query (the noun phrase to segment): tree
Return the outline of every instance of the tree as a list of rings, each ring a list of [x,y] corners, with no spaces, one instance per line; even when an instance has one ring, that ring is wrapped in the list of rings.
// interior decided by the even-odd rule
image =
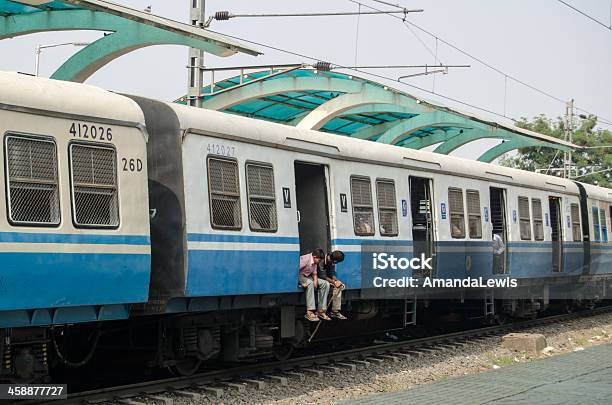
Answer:
[[[594,148],[573,151],[573,166],[572,177],[577,177],[577,181],[612,188],[612,148]],[[564,153],[555,149],[543,147],[520,148],[515,156],[507,156],[501,159],[500,164],[507,166],[535,172],[537,168],[544,173],[548,168],[555,169],[562,169],[564,165]],[[595,129],[598,117],[590,116],[581,121],[578,128],[573,132],[573,143],[578,146],[591,147],[612,146],[612,132],[608,130]],[[529,130],[564,140],[565,132],[565,125],[561,117],[554,121],[541,114],[530,121],[523,117],[516,125]],[[547,173],[556,176],[563,176],[563,170],[554,170]],[[592,172],[601,172],[593,174],[586,174]]]

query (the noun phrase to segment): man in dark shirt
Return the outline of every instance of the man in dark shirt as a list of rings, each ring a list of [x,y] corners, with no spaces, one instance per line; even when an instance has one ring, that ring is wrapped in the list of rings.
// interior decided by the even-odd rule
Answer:
[[[340,312],[341,304],[342,291],[345,287],[343,283],[336,277],[335,265],[343,261],[344,259],[344,252],[337,250],[327,254],[323,260],[318,265],[317,272],[319,288],[325,290],[332,289],[332,311],[330,315],[333,318],[344,320],[348,319]],[[319,298],[324,302],[319,302],[319,308],[327,308],[327,294],[325,294]]]

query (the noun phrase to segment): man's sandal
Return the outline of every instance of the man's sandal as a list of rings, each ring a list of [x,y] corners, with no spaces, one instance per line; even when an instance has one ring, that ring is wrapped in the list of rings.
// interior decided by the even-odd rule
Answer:
[[[327,314],[323,312],[319,312],[318,315],[319,318],[326,321],[331,321],[331,319]]]
[[[307,312],[304,317],[309,321],[314,322],[318,322],[319,320],[319,318],[314,313],[308,312]]]
[[[331,317],[339,320],[347,320],[347,317],[346,317],[342,314],[339,312],[332,312],[331,315]]]

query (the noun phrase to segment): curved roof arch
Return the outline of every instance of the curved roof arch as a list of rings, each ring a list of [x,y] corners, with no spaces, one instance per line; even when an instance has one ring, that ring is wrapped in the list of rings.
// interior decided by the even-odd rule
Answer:
[[[59,1],[33,0],[0,0],[0,40],[39,32],[77,30],[92,30],[110,33],[83,48],[64,63],[51,77],[60,80],[83,82],[96,71],[116,58],[140,48],[157,45],[182,45],[200,49],[218,56],[229,56],[239,52],[258,56],[259,51],[219,34],[102,0],[63,0]]]
[[[489,162],[512,150],[527,147],[547,147],[566,151],[575,148],[571,143],[510,125],[498,123],[425,101],[407,93],[392,89],[385,85],[351,75],[329,71],[319,71],[302,65],[282,70],[273,68],[244,74],[243,67],[240,75],[212,83],[203,89],[202,107],[253,118],[280,123],[306,129],[311,129],[419,150],[439,143],[434,152],[448,154],[462,146],[481,139],[498,139],[503,142],[481,155],[477,160]],[[187,98],[183,97],[176,102],[185,103]]]

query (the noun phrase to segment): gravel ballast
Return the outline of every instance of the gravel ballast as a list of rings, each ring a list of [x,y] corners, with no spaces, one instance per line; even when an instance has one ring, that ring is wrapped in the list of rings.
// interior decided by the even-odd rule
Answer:
[[[175,398],[175,404],[222,404],[248,403],[284,405],[313,404],[332,404],[342,400],[357,398],[368,395],[398,391],[439,380],[457,376],[473,374],[516,363],[527,362],[563,353],[583,350],[589,346],[612,342],[612,313],[601,315],[526,329],[520,332],[543,334],[547,341],[547,348],[536,355],[515,352],[501,347],[501,337],[493,337],[466,345],[396,362],[389,360],[379,364],[372,362],[368,368],[352,371],[343,369],[341,373],[335,374],[327,372],[323,378],[306,373],[306,381],[301,382],[297,377],[289,377],[287,387],[269,382],[262,391],[247,386],[243,393],[226,389],[220,399],[205,394],[196,401],[186,398]]]

